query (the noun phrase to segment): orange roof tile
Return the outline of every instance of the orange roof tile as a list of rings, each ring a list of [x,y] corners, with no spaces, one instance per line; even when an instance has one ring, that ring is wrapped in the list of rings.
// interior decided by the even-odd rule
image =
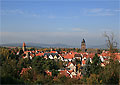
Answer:
[[[45,54],[43,53],[40,53],[36,54],[36,56],[43,56]]]
[[[51,51],[48,53],[57,53],[57,51]]]

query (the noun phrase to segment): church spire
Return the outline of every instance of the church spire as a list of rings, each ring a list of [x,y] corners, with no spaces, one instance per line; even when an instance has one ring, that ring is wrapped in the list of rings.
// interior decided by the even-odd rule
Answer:
[[[84,37],[81,43],[81,49],[84,53],[86,49],[86,47],[85,40]]]
[[[82,43],[85,43],[84,37]]]
[[[25,42],[23,42],[23,46],[22,47],[23,51],[26,51],[26,46]]]

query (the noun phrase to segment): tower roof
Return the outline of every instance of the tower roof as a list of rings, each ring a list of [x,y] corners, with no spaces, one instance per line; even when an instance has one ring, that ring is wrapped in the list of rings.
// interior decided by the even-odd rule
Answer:
[[[82,43],[85,43],[84,37]]]
[[[24,41],[23,43],[23,47],[27,46],[26,45]]]

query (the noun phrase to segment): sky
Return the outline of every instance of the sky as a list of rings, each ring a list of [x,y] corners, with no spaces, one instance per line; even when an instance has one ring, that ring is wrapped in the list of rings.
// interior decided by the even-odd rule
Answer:
[[[119,4],[120,4],[119,0],[1,0],[0,7],[0,16],[1,20],[0,27],[0,37],[1,35],[0,43],[18,43],[25,42],[30,43],[28,42],[36,43],[40,43],[53,44],[57,43],[70,45],[73,46],[80,46],[80,44],[83,38],[85,39],[88,46],[93,45],[102,45],[106,43],[105,41],[105,37],[103,36],[104,32],[109,33],[114,33],[115,37],[115,38],[119,43],[120,37],[119,38],[120,34],[119,35],[120,29],[119,23],[120,16],[119,18],[120,9]]]

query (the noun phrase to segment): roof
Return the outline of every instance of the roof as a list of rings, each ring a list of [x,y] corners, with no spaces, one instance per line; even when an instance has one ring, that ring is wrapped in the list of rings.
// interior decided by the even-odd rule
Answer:
[[[82,64],[85,64],[86,61],[84,60],[83,59]]]
[[[35,55],[37,56],[44,56],[44,53],[39,53],[37,54]]]
[[[48,53],[57,53],[57,51],[51,51]]]
[[[50,55],[55,56],[55,54],[58,58],[59,55],[56,53],[44,53],[44,57],[45,55],[50,56]]]
[[[67,71],[70,73],[74,72],[73,71],[73,68],[72,70]]]
[[[68,54],[63,56],[65,60],[66,59],[70,59],[74,58],[74,54]]]
[[[66,65],[69,66],[71,64],[73,64],[75,67],[75,64],[71,62],[70,62]]]

